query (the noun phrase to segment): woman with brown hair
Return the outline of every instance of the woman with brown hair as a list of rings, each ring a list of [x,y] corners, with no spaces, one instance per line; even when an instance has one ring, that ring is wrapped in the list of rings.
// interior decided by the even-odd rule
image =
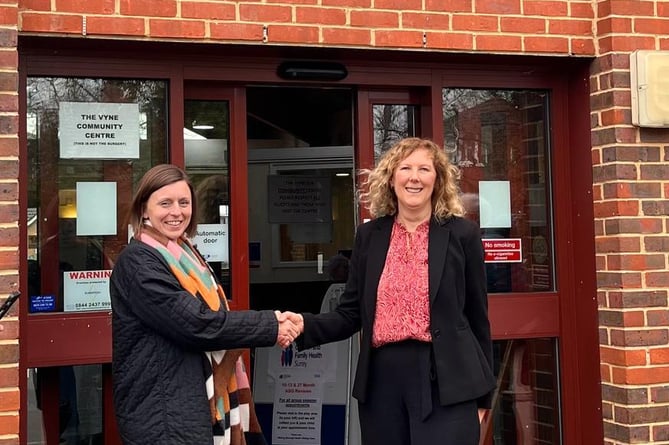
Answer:
[[[112,361],[114,406],[122,442],[127,445],[142,444],[200,445],[209,444],[265,444],[254,414],[248,381],[241,359],[242,348],[289,344],[297,334],[296,327],[272,311],[228,311],[226,296],[208,266],[188,240],[196,232],[197,201],[190,181],[184,171],[173,165],[163,164],[151,168],[142,178],[133,199],[130,220],[135,235],[120,255],[113,269],[110,286],[112,308],[113,350]]]

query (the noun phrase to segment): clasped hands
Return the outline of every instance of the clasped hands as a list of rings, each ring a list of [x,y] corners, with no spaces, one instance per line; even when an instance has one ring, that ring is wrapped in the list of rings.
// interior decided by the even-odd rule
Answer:
[[[275,313],[279,326],[277,340],[277,345],[284,349],[290,346],[290,344],[304,331],[304,320],[301,314],[288,311],[282,312],[277,310]]]

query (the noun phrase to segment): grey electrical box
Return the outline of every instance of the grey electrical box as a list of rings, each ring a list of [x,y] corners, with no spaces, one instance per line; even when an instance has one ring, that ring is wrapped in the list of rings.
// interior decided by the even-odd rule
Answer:
[[[630,55],[630,67],[632,118],[633,124],[642,127],[656,127],[669,128],[669,51],[637,50]]]

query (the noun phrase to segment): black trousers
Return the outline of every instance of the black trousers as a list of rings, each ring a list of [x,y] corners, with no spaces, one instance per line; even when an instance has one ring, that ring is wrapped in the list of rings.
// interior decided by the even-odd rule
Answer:
[[[480,432],[476,400],[445,406],[439,404],[438,384],[432,368],[431,347],[429,343],[414,341],[404,341],[386,345],[374,350],[370,362],[371,369],[366,402],[358,404],[361,432],[361,437],[363,445],[478,445]]]

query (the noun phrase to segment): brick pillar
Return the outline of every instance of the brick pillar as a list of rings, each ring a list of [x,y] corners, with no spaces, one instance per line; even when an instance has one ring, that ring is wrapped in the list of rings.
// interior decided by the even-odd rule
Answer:
[[[18,133],[18,68],[17,33],[18,4],[6,3],[0,5],[0,15],[2,19],[0,26],[0,301],[4,301],[9,293],[18,289],[18,253],[19,239],[18,220],[19,216],[18,193],[19,148]],[[10,311],[0,322],[3,329],[0,333],[0,445],[18,444],[19,426],[19,378],[18,365],[19,357],[18,334],[18,310],[19,304],[15,304]],[[15,17],[14,24],[4,25]]]
[[[597,39],[600,55],[593,65],[591,75],[591,114],[597,261],[604,430],[606,444],[665,443],[669,440],[669,314],[668,300],[669,276],[668,268],[669,234],[669,129],[636,128],[632,125],[630,71],[629,54],[636,49],[669,50],[669,3],[659,1],[605,0],[597,3]]]

